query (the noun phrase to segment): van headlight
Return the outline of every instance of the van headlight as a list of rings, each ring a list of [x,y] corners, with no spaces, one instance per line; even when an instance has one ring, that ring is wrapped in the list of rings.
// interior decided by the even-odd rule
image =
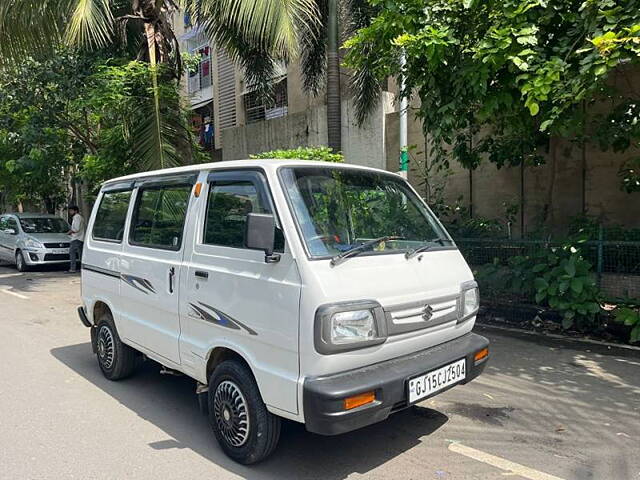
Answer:
[[[372,301],[360,301],[347,303],[331,304],[320,307],[316,313],[315,326],[315,341],[316,349],[319,353],[328,354],[351,350],[379,344],[386,340],[386,327],[384,313],[379,303]]]
[[[479,308],[479,292],[477,284],[475,281],[462,283],[461,292],[458,323],[460,323],[466,320],[476,314]]]

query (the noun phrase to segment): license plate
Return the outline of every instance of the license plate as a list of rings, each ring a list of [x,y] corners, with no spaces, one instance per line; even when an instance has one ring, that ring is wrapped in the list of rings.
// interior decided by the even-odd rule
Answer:
[[[413,403],[419,400],[429,396],[451,385],[459,382],[465,379],[466,375],[466,359],[462,359],[420,376],[408,380],[408,391],[409,403]]]
[[[49,253],[56,254],[65,254],[69,253],[68,249],[64,248],[60,248],[56,249],[50,249]]]

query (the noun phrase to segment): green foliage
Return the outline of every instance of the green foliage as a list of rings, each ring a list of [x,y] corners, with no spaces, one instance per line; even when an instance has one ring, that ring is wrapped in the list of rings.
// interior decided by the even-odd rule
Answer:
[[[637,128],[623,107],[616,109],[617,105],[638,103],[638,99],[624,98],[607,83],[608,76],[621,66],[637,65],[640,61],[640,9],[636,0],[562,0],[551,2],[538,0],[476,1],[369,0],[372,5],[383,7],[367,26],[344,44],[349,49],[345,63],[357,71],[371,71],[380,81],[390,75],[406,77],[405,96],[417,91],[421,100],[418,112],[435,145],[432,157],[446,167],[451,157],[473,169],[485,154],[495,165],[538,164],[541,160],[539,149],[547,144],[551,135],[567,136],[582,135],[587,128],[583,106],[599,99],[607,100],[597,106],[605,118],[610,113],[620,121],[609,123],[609,139],[615,140],[615,148],[626,148],[639,138]],[[403,69],[399,61],[402,51],[406,53],[407,64]]]
[[[640,157],[634,157],[623,164],[619,171],[618,175],[621,179],[621,188],[628,193],[640,192]]]
[[[143,62],[113,59],[107,60],[100,54],[88,55],[62,50],[44,59],[29,58],[0,70],[0,190],[7,192],[11,203],[27,200],[45,204],[50,211],[67,200],[69,183],[83,180],[91,193],[106,179],[143,170],[181,164],[192,159],[198,160],[198,147],[188,127],[186,109],[180,104],[179,85],[160,66],[155,69],[160,80],[155,90],[160,101],[164,163],[155,155],[153,114],[155,94],[152,79],[152,67]]]
[[[591,264],[583,258],[578,249],[570,245],[555,247],[540,250],[530,255],[521,255],[510,257],[506,263],[501,263],[497,260],[480,268],[476,275],[480,286],[486,285],[488,289],[496,291],[507,290],[529,298],[534,298],[536,303],[550,308],[558,312],[562,317],[562,326],[566,329],[576,326],[582,330],[593,324],[597,315],[600,311],[599,294]]]
[[[640,341],[640,306],[631,304],[627,305],[623,304],[618,306],[614,311],[614,316],[617,321],[627,326],[632,327],[630,334],[629,342],[634,343]]]
[[[293,149],[282,149],[265,152],[249,156],[253,159],[295,159],[319,161],[323,161],[336,163],[340,163],[344,162],[344,156],[340,153],[333,153],[332,148],[319,146],[321,147],[300,147]]]

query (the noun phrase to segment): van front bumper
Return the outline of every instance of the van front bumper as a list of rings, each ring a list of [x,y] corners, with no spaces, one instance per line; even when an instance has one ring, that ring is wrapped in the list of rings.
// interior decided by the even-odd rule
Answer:
[[[461,359],[466,359],[466,378],[461,382],[450,386],[431,395],[436,395],[456,385],[467,383],[479,375],[483,370],[487,362],[488,356],[477,362],[474,359],[475,354],[489,345],[489,340],[472,332],[440,345],[408,355],[358,369],[334,375],[304,379],[303,397],[305,424],[308,431],[324,435],[335,435],[351,431],[386,419],[391,413],[408,407],[407,386],[408,380]],[[371,391],[375,392],[375,401],[348,411],[344,409],[344,398]]]

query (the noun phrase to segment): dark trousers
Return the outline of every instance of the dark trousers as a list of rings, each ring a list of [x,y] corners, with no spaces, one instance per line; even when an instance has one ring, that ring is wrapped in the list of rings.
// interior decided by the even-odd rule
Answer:
[[[70,243],[69,253],[70,257],[70,271],[77,271],[77,264],[81,261],[83,246],[83,242],[78,240],[72,240]]]

